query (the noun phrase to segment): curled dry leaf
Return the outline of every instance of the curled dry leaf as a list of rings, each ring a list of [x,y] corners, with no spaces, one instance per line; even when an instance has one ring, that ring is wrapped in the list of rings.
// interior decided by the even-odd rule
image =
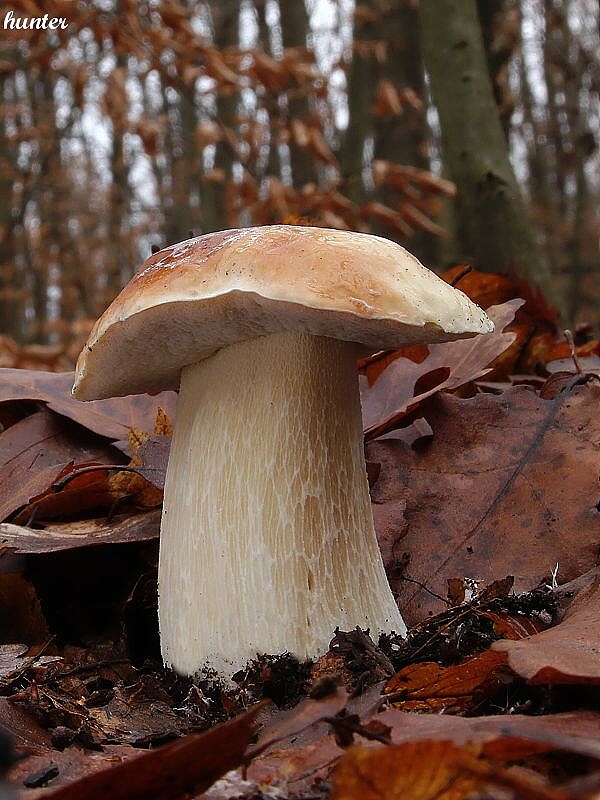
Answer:
[[[460,265],[445,272],[442,277],[449,282],[454,281],[462,271],[463,275],[456,286],[484,308],[493,303],[499,303],[516,296],[524,298],[525,303],[516,316],[515,321],[510,328],[515,333],[515,340],[511,346],[494,365],[493,379],[500,380],[512,374],[526,374],[546,369],[549,362],[562,359],[566,369],[575,370],[576,366],[571,355],[571,346],[560,326],[556,309],[550,306],[538,289],[521,276],[483,273],[473,270],[464,273],[464,267]],[[585,336],[573,343],[576,354],[582,358],[600,355],[600,340],[587,340]]]
[[[575,684],[600,685],[600,632],[598,626],[600,615],[600,577],[593,586],[581,591],[569,606],[562,621],[550,629],[518,641],[499,641],[494,643],[493,649],[496,653],[507,656],[510,667],[518,674],[533,684]]]
[[[477,761],[472,749],[457,746],[449,742],[429,742],[425,741],[379,748],[374,750],[358,746],[351,749],[340,761],[333,773],[331,800],[423,800],[458,800],[474,794],[476,789],[485,789],[486,782],[477,778],[469,768]]]
[[[447,668],[431,662],[413,664],[400,670],[386,684],[384,691],[396,709],[424,711],[452,708],[456,711],[463,711],[480,702],[484,697],[494,694],[510,677],[506,665],[507,659],[502,652],[486,651],[463,663]]]
[[[133,515],[121,516],[110,522],[105,519],[88,519],[66,523],[54,523],[42,530],[35,529],[8,523],[0,523],[0,550],[6,549],[18,554],[40,554],[58,552],[105,544],[118,544],[153,540],[159,538],[160,510],[156,509]]]
[[[193,791],[200,792],[207,788],[224,773],[239,765],[254,731],[254,721],[261,707],[255,706],[232,720],[217,726],[202,734],[192,734],[176,742],[132,758],[113,757],[112,761],[122,762],[85,775],[79,779],[65,785],[57,785],[65,782],[65,773],[60,773],[52,788],[45,791],[44,796],[56,800],[108,800],[178,800],[185,794]],[[129,748],[125,754],[131,755]]]
[[[31,370],[3,369],[0,373],[0,402],[20,400],[30,400],[44,403],[55,412],[110,440],[115,440],[120,443],[127,438],[130,427],[149,431],[153,427],[158,407],[163,408],[172,422],[175,418],[176,392],[162,392],[156,395],[133,395],[126,397],[94,401],[83,403],[72,398],[71,389],[73,382],[73,373],[51,373]]]
[[[499,306],[490,307],[487,312],[495,325],[495,332],[486,335],[458,341],[428,345],[428,355],[418,363],[402,356],[391,361],[392,353],[383,360],[383,372],[377,361],[371,359],[363,371],[366,377],[361,377],[361,398],[366,439],[370,440],[401,426],[408,417],[423,401],[442,390],[452,390],[478,379],[487,373],[491,362],[510,345],[515,334],[502,332],[514,318],[515,311],[522,305],[522,300],[511,300]]]

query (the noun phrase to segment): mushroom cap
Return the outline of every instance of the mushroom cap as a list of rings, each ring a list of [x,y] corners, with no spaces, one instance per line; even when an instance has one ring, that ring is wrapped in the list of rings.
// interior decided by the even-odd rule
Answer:
[[[148,259],[96,323],[77,363],[73,393],[78,399],[89,400],[179,387],[181,368],[209,357],[221,348],[240,341],[285,330],[300,331],[362,344],[371,351],[393,348],[412,342],[440,342],[492,331],[494,326],[485,313],[462,292],[445,283],[401,246],[386,239],[367,234],[311,227],[275,225],[210,233],[161,250]]]

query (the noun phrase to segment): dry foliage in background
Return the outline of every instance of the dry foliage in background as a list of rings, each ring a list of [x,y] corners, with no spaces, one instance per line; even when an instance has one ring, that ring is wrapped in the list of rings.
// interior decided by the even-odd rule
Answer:
[[[442,107],[440,131],[425,80],[421,41],[451,40],[448,26],[424,25],[417,2],[369,0],[359,3],[258,0],[196,3],[183,0],[38,3],[24,0],[5,5],[18,17],[48,14],[69,20],[65,31],[3,29],[0,39],[0,332],[19,343],[52,345],[60,368],[72,361],[83,334],[155,245],[162,246],[201,232],[236,226],[305,219],[317,225],[370,231],[397,239],[433,267],[474,257],[480,269],[498,271],[496,255],[506,247],[502,231],[485,240],[483,254],[469,238],[461,209],[482,206],[454,162],[453,150],[440,146],[457,121]],[[598,197],[598,9],[592,0],[480,0],[478,21],[493,94],[503,133],[491,149],[491,136],[481,131],[478,148],[489,147],[481,160],[495,164],[510,148],[534,228],[569,319],[597,321],[594,273],[597,269]],[[504,265],[542,281],[541,262],[523,249]],[[470,0],[453,11],[466,37]],[[2,340],[0,358],[10,359],[11,340]],[[426,64],[434,80],[441,69],[433,62]],[[13,365],[28,364],[27,353]]]

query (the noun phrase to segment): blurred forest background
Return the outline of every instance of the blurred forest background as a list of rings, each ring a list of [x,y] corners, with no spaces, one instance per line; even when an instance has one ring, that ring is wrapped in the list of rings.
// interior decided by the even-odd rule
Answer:
[[[23,0],[3,6],[0,28],[0,359],[5,366],[21,345],[35,343],[50,366],[69,367],[92,323],[151,251],[194,234],[230,227],[304,220],[316,225],[370,231],[399,241],[437,271],[466,259],[485,271],[517,270],[561,299],[566,324],[598,320],[600,68],[600,13],[597,0],[286,0],[85,0],[39,3]],[[10,8],[16,17],[64,17],[67,30],[18,30],[1,24]]]

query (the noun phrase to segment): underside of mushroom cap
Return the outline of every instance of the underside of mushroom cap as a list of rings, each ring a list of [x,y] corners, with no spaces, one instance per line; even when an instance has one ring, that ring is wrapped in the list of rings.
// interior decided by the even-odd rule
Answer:
[[[211,233],[154,253],[97,322],[78,361],[73,394],[80,399],[88,400],[178,387],[182,367],[205,359],[226,345],[281,331],[298,331],[360,343],[372,350],[392,348],[410,342],[439,342],[492,331],[493,325],[485,313],[461,292],[446,284],[397,243],[372,235],[327,229],[277,225]]]

